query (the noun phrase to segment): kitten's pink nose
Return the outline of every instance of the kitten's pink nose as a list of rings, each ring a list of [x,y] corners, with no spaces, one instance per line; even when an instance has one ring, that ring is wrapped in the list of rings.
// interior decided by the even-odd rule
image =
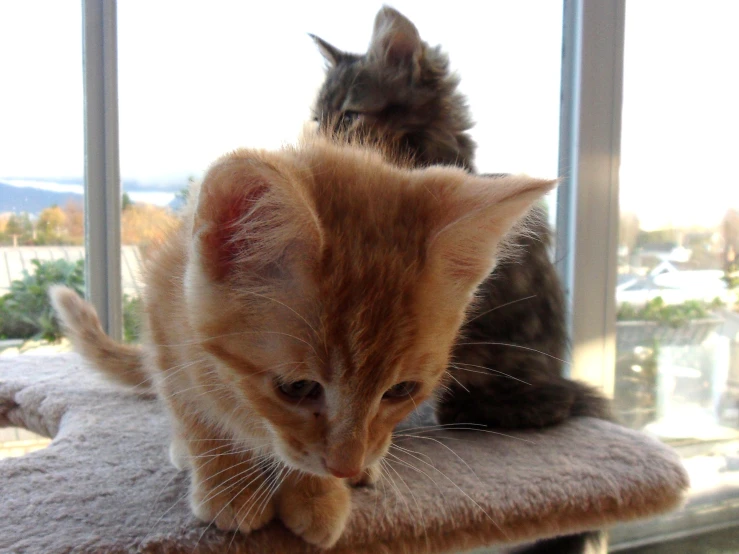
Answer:
[[[334,476],[338,478],[352,478],[358,475],[362,471],[360,467],[335,467],[325,460],[324,459],[324,464],[327,470]]]

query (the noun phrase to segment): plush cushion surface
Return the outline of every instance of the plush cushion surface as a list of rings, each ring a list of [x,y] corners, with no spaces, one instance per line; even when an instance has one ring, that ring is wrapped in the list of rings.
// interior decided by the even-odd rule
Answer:
[[[543,537],[603,527],[618,522],[659,514],[678,506],[688,485],[687,476],[675,452],[645,435],[602,421],[584,418],[544,431],[501,434],[471,431],[431,431],[410,423],[395,441],[400,448],[387,476],[376,487],[353,490],[353,511],[346,532],[332,553],[409,553],[460,551],[485,545],[523,542]],[[319,553],[276,522],[249,536],[222,532],[193,518],[187,501],[188,475],[178,471],[168,462],[168,418],[158,401],[144,398],[105,382],[74,353],[51,356],[22,356],[0,360],[0,426],[20,426],[53,438],[51,446],[20,458],[0,459],[0,552],[59,553],[64,552]]]

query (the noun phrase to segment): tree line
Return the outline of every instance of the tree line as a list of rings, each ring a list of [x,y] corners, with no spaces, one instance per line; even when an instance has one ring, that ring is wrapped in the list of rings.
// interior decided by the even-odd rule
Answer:
[[[18,213],[0,214],[0,246],[79,245],[84,244],[84,209],[82,203],[77,201],[69,201],[63,206],[53,205],[45,209],[35,218],[26,212]],[[121,240],[124,245],[138,245],[146,248],[159,242],[167,231],[177,221],[170,209],[143,203],[133,203],[125,192],[122,201],[121,228]]]

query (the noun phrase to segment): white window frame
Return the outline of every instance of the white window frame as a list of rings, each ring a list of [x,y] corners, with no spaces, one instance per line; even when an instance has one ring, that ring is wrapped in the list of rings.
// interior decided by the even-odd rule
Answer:
[[[118,132],[117,30],[117,0],[82,0],[85,155],[84,195],[85,203],[86,295],[96,309],[103,327],[110,336],[118,340],[122,339],[121,229],[121,202]]]
[[[570,376],[600,387],[609,395],[613,394],[615,359],[615,291],[617,275],[618,219],[618,187],[620,152],[625,0],[564,0],[560,130],[560,186],[558,190],[557,219],[557,259],[569,306],[568,321],[571,339]]]

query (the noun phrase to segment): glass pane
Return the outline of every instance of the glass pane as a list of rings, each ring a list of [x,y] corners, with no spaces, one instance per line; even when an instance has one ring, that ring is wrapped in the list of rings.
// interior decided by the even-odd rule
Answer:
[[[679,3],[665,0],[627,4],[620,208],[619,274],[616,295],[618,307],[615,400],[621,420],[635,428],[644,428],[664,439],[679,443],[739,438],[739,314],[737,308],[739,233],[739,185],[736,181],[735,163],[739,145],[739,82],[730,68],[736,66],[739,38],[733,26],[739,16],[739,5],[733,2]]]
[[[50,308],[45,291],[52,282],[61,281],[83,292],[84,229],[83,224],[83,104],[81,2],[27,2],[0,2],[0,78],[3,82],[0,105],[0,251],[0,354],[5,356],[23,352],[48,352],[68,348],[68,344],[55,342],[61,335],[50,316]]]
[[[14,427],[5,427],[0,429],[0,460],[6,458],[22,456],[31,452],[47,447],[51,441],[49,438],[41,436],[26,429]]]
[[[123,234],[125,313],[132,314],[140,285],[137,276],[161,229],[170,224],[170,210],[180,202],[174,198],[194,179],[199,179],[210,163],[225,152],[240,147],[274,148],[294,142],[311,116],[310,109],[323,78],[324,61],[307,33],[314,33],[347,52],[366,52],[379,3],[353,2],[350,15],[344,3],[328,1],[290,4],[290,17],[285,17],[285,5],[280,3],[140,1],[130,0],[118,3],[120,133],[122,186],[127,195],[123,216]],[[452,67],[461,77],[460,90],[467,96],[476,125],[471,132],[478,145],[476,160],[479,172],[526,172],[533,175],[556,176],[557,168],[562,2],[513,2],[484,4],[465,0],[454,10],[430,9],[426,1],[397,1],[393,5],[416,24],[423,39],[448,51]],[[505,22],[490,32],[490,22]],[[549,206],[551,220],[556,208]]]

